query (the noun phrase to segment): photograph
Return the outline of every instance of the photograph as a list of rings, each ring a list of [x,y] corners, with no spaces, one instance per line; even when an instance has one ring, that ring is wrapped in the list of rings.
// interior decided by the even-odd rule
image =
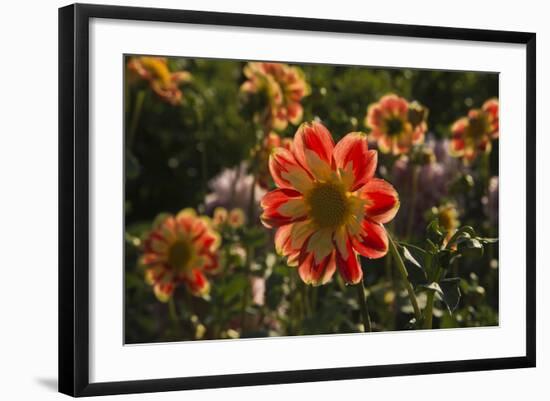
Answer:
[[[425,70],[376,66],[355,66],[216,59],[124,54],[124,161],[125,165],[124,234],[124,343],[129,344],[199,340],[210,340],[430,329],[456,329],[499,325],[498,179],[499,167],[499,74],[494,72]]]

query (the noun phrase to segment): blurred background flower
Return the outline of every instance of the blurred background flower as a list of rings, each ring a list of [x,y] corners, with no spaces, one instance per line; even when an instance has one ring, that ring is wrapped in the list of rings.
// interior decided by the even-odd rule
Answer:
[[[163,100],[174,106],[180,104],[182,100],[182,93],[178,85],[191,81],[191,73],[184,71],[177,71],[173,72],[169,70],[167,58],[161,57],[154,57],[142,56],[140,57],[131,57],[128,61],[127,65],[129,73],[128,82],[136,82],[141,79],[149,83],[150,88]]]
[[[195,296],[200,296],[208,293],[210,285],[204,273],[212,274],[216,273],[219,267],[217,252],[220,242],[219,234],[213,230],[208,219],[197,215],[193,209],[184,209],[175,216],[159,216],[153,224],[153,229],[147,236],[144,242],[142,255],[140,261],[145,268],[145,279],[148,284],[152,285],[156,296],[161,302],[167,302],[173,294],[178,284],[184,284],[189,292]]]
[[[259,217],[260,212],[259,205],[260,200],[266,192],[255,180],[253,176],[248,173],[248,166],[246,162],[242,162],[238,167],[224,169],[220,174],[209,181],[208,186],[211,192],[205,196],[205,205],[207,213],[211,214],[216,207],[223,207],[226,209],[231,209],[238,208],[245,211],[249,211],[251,198],[253,201],[253,213],[256,218]]]
[[[492,147],[491,140],[499,137],[499,104],[497,99],[488,99],[480,109],[471,109],[468,113],[468,117],[462,117],[453,124],[451,129],[452,133],[452,138],[449,149],[452,156],[463,158],[465,163],[471,163],[479,154],[490,153]]]
[[[427,129],[427,118],[428,114],[427,109],[417,102],[410,103],[405,99],[394,94],[389,94],[384,96],[376,103],[369,105],[367,115],[365,118],[365,126],[371,130],[369,134],[372,140],[377,141],[378,149],[384,153],[391,153],[395,155],[407,153],[413,145],[419,144],[423,142],[425,133]]]
[[[309,87],[306,82],[303,72],[299,67],[295,67],[280,63],[254,62],[250,62],[244,68],[244,74],[247,79],[241,86],[241,91],[250,94],[257,94],[261,95],[266,103],[266,108],[263,114],[262,123],[276,130],[284,130],[287,126],[289,122],[294,125],[301,122],[303,115],[303,108],[300,102],[302,98],[308,95],[310,91]]]
[[[406,235],[407,225],[411,226],[412,235],[422,235],[427,222],[425,213],[434,207],[438,207],[443,200],[450,196],[452,188],[452,183],[456,181],[461,174],[463,168],[460,162],[449,156],[447,151],[448,139],[437,139],[430,137],[424,145],[413,155],[399,158],[395,163],[392,171],[393,183],[400,191],[401,197],[408,200],[409,207],[402,209],[396,219],[396,223],[401,234]],[[417,174],[416,196],[412,196],[413,174]]]

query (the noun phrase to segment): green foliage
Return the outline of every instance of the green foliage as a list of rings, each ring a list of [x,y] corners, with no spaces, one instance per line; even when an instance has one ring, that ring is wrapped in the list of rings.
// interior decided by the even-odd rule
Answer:
[[[498,239],[479,237],[471,226],[465,226],[458,228],[454,234],[450,236],[439,225],[437,219],[430,221],[426,229],[426,240],[425,249],[409,244],[401,243],[401,253],[409,274],[409,278],[417,291],[423,291],[436,294],[439,300],[443,303],[451,315],[458,307],[461,299],[461,278],[450,276],[453,263],[457,263],[460,258],[469,260],[482,258],[485,245],[496,243]],[[413,249],[415,256],[408,250]]]

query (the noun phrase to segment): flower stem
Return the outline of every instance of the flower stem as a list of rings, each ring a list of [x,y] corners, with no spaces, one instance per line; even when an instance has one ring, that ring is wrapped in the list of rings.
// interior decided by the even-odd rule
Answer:
[[[309,289],[307,285],[305,283],[301,283],[300,285],[302,301],[301,303],[303,308],[303,318],[309,318],[311,315],[311,311],[310,300],[308,294]]]
[[[435,291],[429,290],[427,296],[427,301],[424,313],[424,323],[423,327],[426,329],[431,329],[433,322],[433,308],[435,293]],[[440,278],[441,274],[441,268],[436,264],[433,274],[430,281],[434,282],[438,282]]]
[[[424,329],[431,329],[432,327],[433,315],[433,307],[435,291],[428,291],[427,298],[427,302],[424,314],[424,326],[423,324]]]
[[[130,125],[127,138],[127,146],[130,147],[133,143],[133,142],[139,121],[146,93],[146,90],[140,90],[137,94],[134,106],[134,108]]]
[[[176,323],[178,322],[177,312],[176,311],[175,302],[173,297],[171,297],[168,303],[169,308],[169,312],[171,320]]]
[[[481,162],[481,172],[483,189],[482,190],[482,196],[487,194],[488,192],[489,181],[490,175],[490,153],[486,153],[482,155]]]
[[[368,311],[367,298],[365,292],[365,287],[362,279],[358,284],[355,285],[357,292],[357,298],[360,308],[364,329],[363,331],[370,332],[372,331],[371,319]]]
[[[417,299],[413,288],[408,278],[408,273],[406,269],[403,261],[398,251],[394,242],[393,238],[388,234],[389,244],[390,251],[395,262],[410,299],[412,305],[414,310],[414,315],[418,323],[421,319],[421,314]]]
[[[251,266],[254,260],[254,256],[255,248],[252,246],[248,246],[247,253],[245,265],[245,273],[246,285],[243,292],[242,302],[241,317],[241,334],[245,332],[247,310],[249,306],[249,302],[252,292],[250,280]]]
[[[208,189],[208,157],[207,153],[206,140],[202,138],[200,143],[201,145],[201,174],[202,188],[203,194],[206,194]]]
[[[172,325],[174,330],[175,336],[180,336],[180,329],[179,320],[178,316],[174,299],[173,295],[169,300],[168,303],[169,314]]]
[[[412,170],[411,185],[411,197],[410,206],[407,224],[406,233],[406,238],[409,239],[412,233],[412,230],[414,223],[418,185],[419,167],[414,165]]]
[[[310,292],[311,296],[310,300],[312,315],[314,317],[317,310],[318,289],[318,287],[311,287],[311,291]]]

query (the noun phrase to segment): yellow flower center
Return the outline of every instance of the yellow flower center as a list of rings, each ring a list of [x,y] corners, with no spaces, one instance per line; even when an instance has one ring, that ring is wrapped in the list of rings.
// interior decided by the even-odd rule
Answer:
[[[350,212],[350,204],[345,190],[341,184],[335,183],[319,183],[312,189],[306,198],[306,201],[309,207],[311,216],[313,220],[320,228],[337,227],[344,223]]]
[[[187,270],[194,255],[193,249],[190,243],[187,241],[180,240],[173,243],[169,250],[168,255],[168,263],[175,269],[179,271]]]

